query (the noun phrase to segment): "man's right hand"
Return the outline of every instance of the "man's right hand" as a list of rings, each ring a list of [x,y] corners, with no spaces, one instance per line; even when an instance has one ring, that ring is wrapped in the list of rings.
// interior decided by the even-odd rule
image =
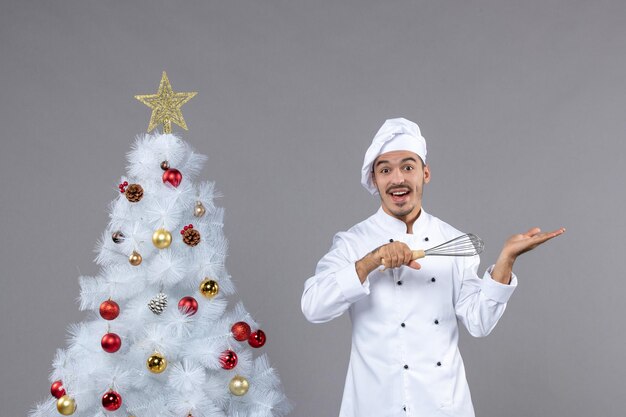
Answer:
[[[392,242],[381,246],[366,255],[354,264],[361,283],[365,281],[368,275],[375,269],[383,266],[386,268],[396,268],[405,265],[415,269],[420,269],[421,265],[412,259],[412,251],[404,242]]]

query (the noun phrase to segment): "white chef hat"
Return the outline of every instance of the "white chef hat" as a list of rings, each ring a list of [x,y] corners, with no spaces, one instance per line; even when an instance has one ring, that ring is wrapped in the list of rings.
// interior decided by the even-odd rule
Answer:
[[[404,118],[387,119],[374,137],[372,143],[366,152],[363,163],[361,177],[361,183],[371,194],[376,195],[378,191],[372,180],[372,166],[377,157],[388,152],[402,150],[413,152],[419,156],[425,164],[426,162],[426,142],[421,133],[417,124]]]

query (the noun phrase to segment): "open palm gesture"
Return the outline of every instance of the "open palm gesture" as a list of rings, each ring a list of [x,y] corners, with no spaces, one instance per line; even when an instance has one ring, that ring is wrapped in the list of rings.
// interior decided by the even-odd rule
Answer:
[[[505,253],[509,256],[515,258],[520,255],[533,249],[545,242],[564,233],[566,228],[562,228],[549,232],[541,232],[541,228],[535,227],[527,231],[526,233],[513,235],[506,241],[502,252]]]

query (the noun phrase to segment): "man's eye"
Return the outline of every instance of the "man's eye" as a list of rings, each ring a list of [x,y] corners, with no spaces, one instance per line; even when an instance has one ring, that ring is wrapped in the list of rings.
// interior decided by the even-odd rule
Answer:
[[[387,168],[382,168],[384,169],[381,169],[380,173],[385,174],[389,173],[391,171]]]
[[[415,168],[412,166],[408,165],[404,167],[404,170],[409,171],[413,170]]]

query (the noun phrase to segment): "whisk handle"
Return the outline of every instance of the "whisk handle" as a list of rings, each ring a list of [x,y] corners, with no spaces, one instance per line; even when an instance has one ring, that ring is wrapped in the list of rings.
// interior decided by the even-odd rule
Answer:
[[[412,255],[411,259],[414,260],[420,259],[425,257],[426,255],[424,250],[412,250]],[[386,261],[383,257],[381,260],[382,268],[379,269],[381,272],[386,270],[388,268],[385,266],[386,262]]]

